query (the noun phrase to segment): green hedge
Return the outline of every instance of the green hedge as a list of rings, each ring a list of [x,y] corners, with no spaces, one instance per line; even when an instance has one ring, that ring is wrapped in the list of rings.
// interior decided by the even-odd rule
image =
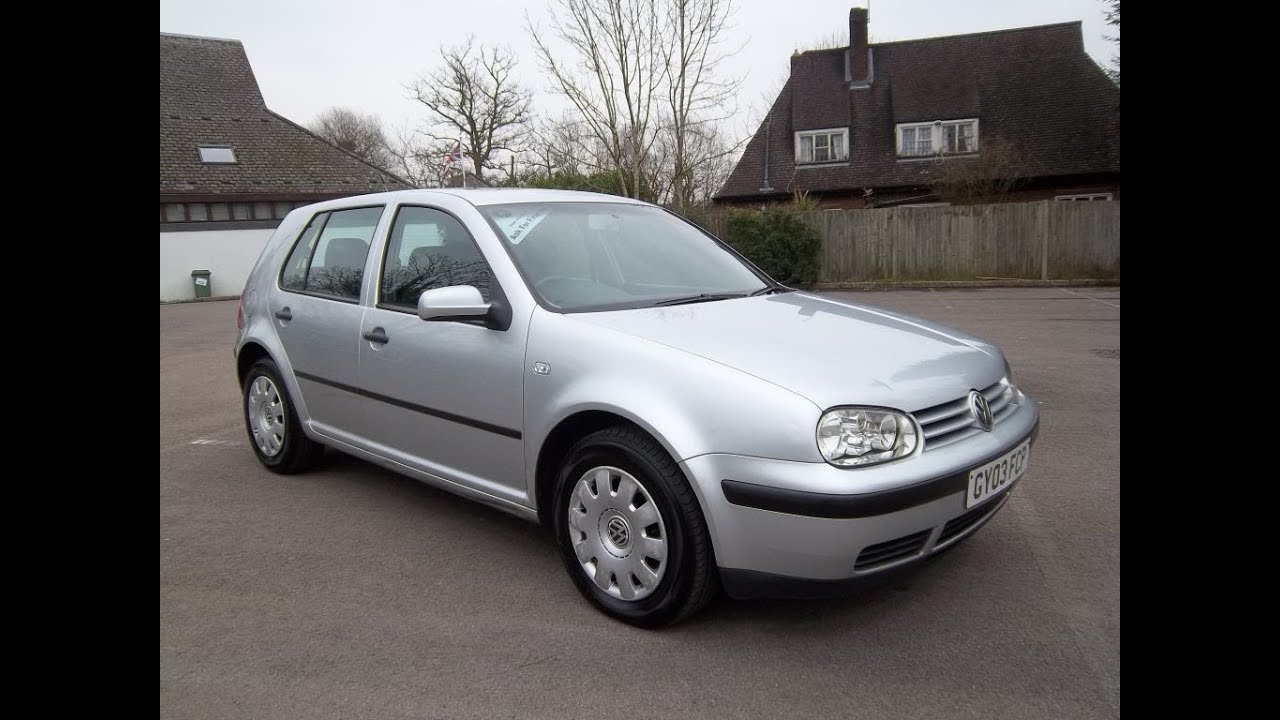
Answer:
[[[804,222],[799,211],[792,208],[776,206],[760,210],[731,210],[723,221],[721,237],[776,280],[787,285],[809,287],[818,281],[820,263],[821,237],[816,230]]]

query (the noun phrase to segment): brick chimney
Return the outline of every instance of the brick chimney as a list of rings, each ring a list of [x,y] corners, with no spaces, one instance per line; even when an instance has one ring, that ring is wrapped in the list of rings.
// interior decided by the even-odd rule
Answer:
[[[868,28],[869,14],[868,9],[855,7],[850,10],[849,17],[849,59],[850,81],[855,84],[870,82],[870,59],[868,47]]]

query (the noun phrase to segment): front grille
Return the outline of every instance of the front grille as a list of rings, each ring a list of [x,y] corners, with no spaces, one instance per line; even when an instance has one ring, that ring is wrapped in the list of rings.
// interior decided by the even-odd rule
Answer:
[[[924,451],[945,446],[981,431],[969,410],[968,392],[963,397],[915,412],[913,415],[922,428],[924,439]],[[1015,406],[1011,404],[1013,394],[1010,385],[1003,379],[981,391],[992,411],[994,423],[998,424],[1014,411]]]
[[[860,571],[919,554],[930,535],[931,530],[926,530],[893,540],[869,546],[862,550],[855,562],[854,571]]]
[[[986,503],[967,512],[960,516],[953,519],[946,523],[934,546],[939,546],[951,539],[966,532],[971,528],[983,521],[997,510],[1004,503],[1004,498],[990,503]]]

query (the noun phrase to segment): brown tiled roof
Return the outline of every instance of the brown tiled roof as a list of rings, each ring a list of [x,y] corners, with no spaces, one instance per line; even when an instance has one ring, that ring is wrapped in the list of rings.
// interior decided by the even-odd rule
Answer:
[[[267,108],[241,42],[160,33],[160,193],[202,195],[242,194],[333,195],[362,193],[410,187],[405,181],[374,167],[323,140]],[[238,162],[225,165],[201,163],[199,151],[201,145],[231,145]]]
[[[979,147],[1010,146],[1016,159],[1008,165],[1008,173],[1021,178],[1119,172],[1119,89],[1084,51],[1080,22],[872,45],[873,81],[868,89],[850,89],[845,80],[845,48],[793,55],[791,75],[771,109],[772,130],[766,117],[717,198],[762,197],[766,134],[769,140],[770,181],[775,193],[915,186],[929,184],[930,170],[938,162],[968,162],[964,157],[938,160],[899,160],[896,153],[895,123],[970,118],[979,118]],[[797,130],[850,127],[849,163],[830,166],[795,168],[793,133]]]

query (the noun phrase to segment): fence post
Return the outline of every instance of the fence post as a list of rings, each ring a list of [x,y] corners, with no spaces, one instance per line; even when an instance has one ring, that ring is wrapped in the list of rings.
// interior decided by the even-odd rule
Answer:
[[[1049,211],[1051,200],[1041,200],[1040,204],[1038,220],[1042,243],[1041,280],[1048,280],[1049,238]]]
[[[897,229],[897,219],[896,208],[892,207],[888,209],[890,216],[887,224],[890,238],[891,252],[891,279],[897,280],[898,276],[898,245],[899,241]]]

